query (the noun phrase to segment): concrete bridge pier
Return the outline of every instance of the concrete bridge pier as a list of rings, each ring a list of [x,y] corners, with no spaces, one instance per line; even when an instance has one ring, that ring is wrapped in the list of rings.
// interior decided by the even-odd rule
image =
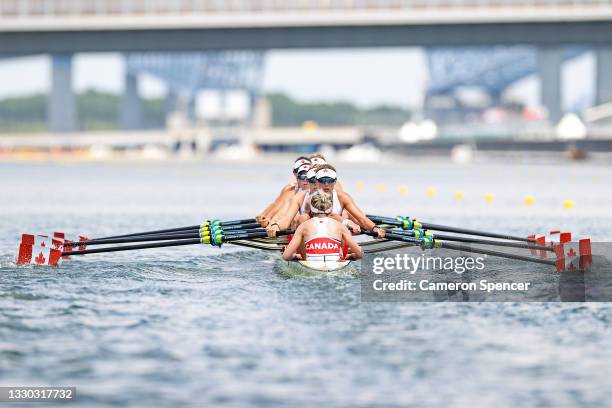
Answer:
[[[125,76],[125,84],[120,107],[120,124],[122,129],[131,130],[144,128],[143,117],[143,110],[142,101],[139,94],[138,85],[138,73],[127,73]]]
[[[595,97],[596,101],[596,105],[612,102],[612,47],[603,45],[596,48],[596,93]]]
[[[167,119],[170,114],[171,114],[177,110],[178,106],[178,97],[177,93],[170,89],[169,88],[165,98],[164,109],[165,107],[165,115]]]
[[[563,54],[561,46],[553,46],[548,45],[538,48],[538,55],[537,59],[538,71],[540,79],[540,99],[541,103],[547,110],[548,114],[548,118],[551,123],[555,124],[561,119],[562,113],[562,107],[561,102],[562,90],[561,71],[563,59]]]
[[[79,126],[78,121],[77,101],[72,88],[72,54],[53,54],[51,57],[51,85],[47,100],[47,126],[49,131],[54,132],[72,132],[78,130]]]

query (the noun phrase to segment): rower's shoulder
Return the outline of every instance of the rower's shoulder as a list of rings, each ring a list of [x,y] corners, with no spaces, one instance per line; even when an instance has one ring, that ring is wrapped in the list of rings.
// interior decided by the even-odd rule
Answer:
[[[287,183],[281,190],[281,194],[284,194],[292,191],[295,190],[295,185],[291,183]]]
[[[304,199],[307,193],[307,191],[305,190],[298,190],[294,195],[293,200],[301,203]]]

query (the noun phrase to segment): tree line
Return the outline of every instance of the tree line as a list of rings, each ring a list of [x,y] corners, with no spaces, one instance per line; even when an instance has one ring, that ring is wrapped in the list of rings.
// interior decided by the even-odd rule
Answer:
[[[271,104],[273,126],[300,126],[307,121],[313,121],[322,126],[377,125],[400,125],[410,118],[410,112],[400,107],[385,106],[363,109],[346,102],[325,102],[305,103],[297,101],[284,94],[274,93],[267,96]],[[43,131],[47,128],[45,120],[47,101],[47,96],[41,93],[28,96],[7,98],[0,100],[0,132],[30,132]],[[120,96],[110,93],[89,90],[77,96],[79,123],[83,130],[119,129],[120,103]],[[165,124],[165,98],[145,98],[143,102],[143,123],[145,128],[163,128]]]

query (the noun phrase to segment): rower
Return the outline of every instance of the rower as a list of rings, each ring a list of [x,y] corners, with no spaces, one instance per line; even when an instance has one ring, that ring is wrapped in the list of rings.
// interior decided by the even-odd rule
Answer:
[[[308,157],[311,167],[313,168],[321,165],[328,164],[328,163],[322,154],[318,153],[315,153]],[[342,185],[340,181],[337,181],[335,186],[335,190],[339,192],[343,192],[344,190]]]
[[[316,172],[317,166],[312,166],[308,171],[306,177],[307,178],[309,187],[305,195],[299,210],[300,214],[304,214],[307,210],[307,206],[309,205],[310,201],[310,196],[318,190],[318,184],[316,180]]]
[[[292,196],[296,194],[300,190],[297,178],[299,168],[306,164],[310,164],[308,157],[302,156],[294,160],[293,169],[293,174],[294,180],[283,187],[277,198],[272,203],[267,206],[265,210],[255,217],[256,221],[260,223],[264,227],[268,225],[270,219],[275,216],[286,202],[290,200]]]
[[[360,259],[363,255],[362,249],[354,239],[346,226],[330,217],[333,205],[333,199],[331,194],[319,190],[312,195],[310,202],[310,212],[311,218],[298,227],[283,254],[284,260],[330,261],[336,261],[355,259]],[[345,256],[342,248],[345,243],[351,252]]]
[[[309,158],[311,165],[311,166],[315,166],[325,164],[327,164],[327,162],[325,158],[319,153],[313,153]]]
[[[385,234],[383,230],[375,225],[354,202],[351,196],[344,192],[338,191],[334,188],[337,180],[337,174],[335,168],[329,164],[325,164],[317,167],[316,174],[316,178],[319,188],[332,196],[332,209],[329,216],[351,228],[357,234],[352,221],[342,217],[344,210],[356,221],[355,227],[359,227],[375,233],[379,238],[383,238]],[[307,193],[303,191],[297,193],[291,200],[291,202],[286,211],[278,213],[270,222],[266,229],[268,236],[272,237],[276,236],[276,232],[289,228],[296,215],[299,211],[306,194]]]
[[[309,191],[310,189],[309,181],[307,175],[307,174],[311,169],[311,165],[307,163],[302,165],[298,169],[296,173],[296,177],[298,190],[296,191]]]

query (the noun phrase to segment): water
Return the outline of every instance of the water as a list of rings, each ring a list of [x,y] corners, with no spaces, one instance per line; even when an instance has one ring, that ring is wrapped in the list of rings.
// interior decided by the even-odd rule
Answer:
[[[0,164],[0,384],[5,385],[31,385],[78,386],[78,406],[335,406],[600,406],[612,404],[606,374],[612,361],[611,332],[612,309],[608,303],[565,304],[549,303],[366,303],[360,301],[360,279],[352,275],[287,278],[274,255],[227,246],[222,249],[198,246],[94,255],[65,262],[58,269],[14,267],[19,233],[61,230],[93,236],[195,224],[210,216],[225,219],[252,217],[280,188],[290,168],[289,162],[272,161],[262,164],[189,163],[185,164]],[[464,167],[426,160],[376,166],[340,165],[340,178],[364,210],[385,215],[408,214],[429,221],[522,234],[559,228],[605,240],[612,235],[610,185],[612,168],[593,164],[508,165],[501,163],[481,163]],[[534,195],[536,204],[528,208],[521,202],[526,194]],[[460,189],[466,198],[458,203],[452,196]],[[565,200],[575,201],[573,210],[562,209]],[[485,192],[494,194],[493,203],[482,200]]]

